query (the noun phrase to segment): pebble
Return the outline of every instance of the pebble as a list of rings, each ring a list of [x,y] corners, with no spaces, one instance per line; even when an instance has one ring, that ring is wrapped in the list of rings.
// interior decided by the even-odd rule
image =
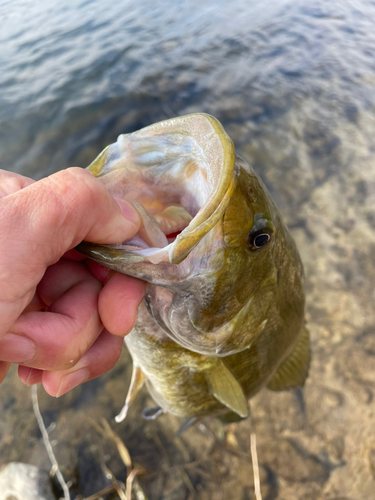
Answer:
[[[57,500],[53,494],[50,482],[49,474],[32,465],[16,462],[11,462],[3,467],[0,473],[0,500]]]

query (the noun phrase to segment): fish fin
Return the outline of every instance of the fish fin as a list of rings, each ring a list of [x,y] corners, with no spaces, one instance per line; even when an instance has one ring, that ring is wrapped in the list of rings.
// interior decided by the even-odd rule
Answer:
[[[231,412],[229,412],[222,415],[217,415],[217,418],[223,423],[227,424],[232,423],[236,423],[241,421],[245,419],[247,417],[242,417],[237,414],[238,413]]]
[[[163,412],[164,414],[164,409],[159,406],[155,406],[157,407],[148,408],[144,408],[141,415],[144,420],[156,420]]]
[[[128,410],[130,406],[133,402],[136,396],[143,385],[146,379],[146,377],[139,366],[133,365],[133,368],[131,380],[128,392],[126,398],[125,403],[120,413],[115,417],[115,421],[118,423],[123,421],[126,418]]]
[[[309,333],[306,327],[304,327],[301,332],[298,342],[289,356],[285,359],[271,379],[267,386],[270,390],[279,391],[291,389],[303,386],[308,374],[310,362],[310,352]]]
[[[222,360],[218,359],[215,366],[204,372],[211,394],[224,405],[242,417],[247,417],[249,413],[248,404],[242,387],[231,371],[225,365]]]
[[[186,418],[181,425],[176,434],[177,436],[181,436],[184,432],[197,422],[198,418],[197,417],[194,417],[190,418]]]

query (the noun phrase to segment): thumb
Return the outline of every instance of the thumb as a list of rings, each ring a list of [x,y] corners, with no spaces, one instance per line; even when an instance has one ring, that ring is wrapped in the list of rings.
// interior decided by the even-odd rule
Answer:
[[[38,284],[48,266],[58,261],[65,252],[73,248],[82,240],[107,244],[120,243],[130,238],[138,231],[140,224],[139,216],[130,204],[121,201],[117,202],[109,193],[102,183],[89,172],[79,168],[70,168],[34,183],[19,191],[0,199],[0,276],[2,285],[0,291],[0,318],[13,303],[11,316],[16,319],[31,299]]]

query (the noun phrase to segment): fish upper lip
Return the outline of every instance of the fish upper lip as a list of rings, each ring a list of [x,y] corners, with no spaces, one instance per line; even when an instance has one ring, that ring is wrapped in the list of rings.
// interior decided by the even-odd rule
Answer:
[[[110,176],[121,169],[121,164],[126,164],[127,171],[132,168],[142,170],[145,179],[153,169],[158,176],[171,172],[172,178],[180,168],[181,176],[191,175],[191,166],[211,185],[205,202],[200,205],[192,220],[173,241],[162,250],[158,247],[154,249],[155,259],[147,249],[123,248],[125,252],[130,252],[145,256],[145,260],[175,264],[182,262],[199,241],[213,228],[224,212],[232,194],[236,178],[234,145],[220,123],[214,117],[204,114],[194,114],[151,125],[134,133],[120,136],[116,143],[106,148],[87,169],[97,176],[106,185]],[[191,196],[193,196],[188,177],[185,184]],[[115,191],[114,196],[121,198]]]

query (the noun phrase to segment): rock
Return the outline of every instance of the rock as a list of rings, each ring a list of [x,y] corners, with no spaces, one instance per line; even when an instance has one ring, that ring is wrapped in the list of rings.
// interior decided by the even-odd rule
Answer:
[[[0,500],[57,500],[53,494],[48,473],[39,469],[35,466],[17,462],[11,462],[3,467],[0,473]]]

